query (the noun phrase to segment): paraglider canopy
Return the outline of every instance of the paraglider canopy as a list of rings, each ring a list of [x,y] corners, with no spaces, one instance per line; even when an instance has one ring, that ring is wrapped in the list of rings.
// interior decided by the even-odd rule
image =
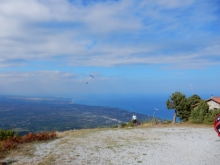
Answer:
[[[88,84],[91,78],[92,78],[93,81],[95,79],[93,75],[89,73],[87,73],[85,74],[89,76],[89,78],[87,78],[87,80],[86,84]]]
[[[215,117],[214,122],[214,128],[216,132],[217,132],[219,137],[220,137],[220,114],[219,114]]]
[[[87,73],[91,78],[92,76],[93,81],[94,80],[94,76],[88,73]]]

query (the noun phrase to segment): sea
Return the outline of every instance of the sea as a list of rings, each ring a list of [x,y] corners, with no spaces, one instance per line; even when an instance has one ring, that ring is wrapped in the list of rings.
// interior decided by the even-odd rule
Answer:
[[[144,114],[168,120],[172,120],[173,119],[174,111],[172,110],[168,110],[166,107],[166,102],[169,98],[169,95],[154,95],[134,94],[121,95],[115,94],[111,94],[106,95],[106,94],[101,95],[91,94],[89,95],[79,96],[73,97],[73,102],[77,104],[91,105],[94,106],[107,106],[115,108],[118,108],[130,111],[136,113]]]

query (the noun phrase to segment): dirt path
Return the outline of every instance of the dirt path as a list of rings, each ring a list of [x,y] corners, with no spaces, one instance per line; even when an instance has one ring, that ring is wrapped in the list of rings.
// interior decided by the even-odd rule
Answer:
[[[44,143],[38,143],[30,145],[25,149],[24,148],[13,152],[10,156],[2,161],[14,162],[10,164],[17,165],[29,164],[32,165],[56,164],[69,165],[88,165],[86,164],[97,165],[143,165],[150,164],[159,165],[164,164],[187,165],[219,165],[220,155],[219,149],[220,145],[220,140],[213,128],[203,127],[199,128],[187,127],[159,127],[151,128],[147,128],[107,129],[97,129],[70,131],[64,132],[59,134],[60,138],[50,142]]]

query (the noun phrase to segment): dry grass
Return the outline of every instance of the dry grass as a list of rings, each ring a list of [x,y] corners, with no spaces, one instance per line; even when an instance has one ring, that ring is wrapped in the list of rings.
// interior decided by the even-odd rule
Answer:
[[[45,165],[54,164],[52,163],[56,161],[56,157],[54,155],[50,154],[48,155],[39,163],[37,164],[40,165]]]
[[[52,131],[50,132],[42,132],[35,134],[31,132],[25,135],[20,137],[20,136],[11,137],[8,139],[1,141],[0,156],[2,159],[8,156],[14,157],[13,156],[13,154],[18,155],[20,154],[27,157],[28,156],[34,156],[35,149],[33,149],[33,144],[38,142],[41,141],[46,141],[51,140],[56,138],[57,136],[56,132]]]
[[[36,150],[34,141],[33,143],[28,143],[20,145],[18,148],[5,153],[6,154],[2,157],[10,157],[13,159],[10,159],[6,162],[9,164],[15,163],[17,161],[12,158],[18,156],[23,156],[31,158],[35,157],[34,156],[35,150]]]
[[[64,137],[69,136],[77,138],[80,138],[85,136],[91,133],[95,133],[101,131],[108,130],[111,128],[96,128],[92,129],[87,129],[75,130],[71,130],[63,132],[57,132],[58,138],[60,138]]]
[[[35,148],[36,150],[35,145],[36,144],[34,141],[33,143],[29,143],[21,145],[16,149],[11,151],[9,155],[11,156],[11,157],[24,155],[28,157],[32,157],[34,156]]]
[[[191,122],[184,122],[182,123],[178,123],[172,124],[173,123],[163,124],[152,125],[151,123],[147,123],[139,126],[137,127],[144,128],[149,128],[147,127],[151,128],[155,128],[159,127],[157,128],[164,127],[172,127],[170,128],[175,127],[184,127],[199,128],[213,128],[213,125],[200,124],[196,124]]]

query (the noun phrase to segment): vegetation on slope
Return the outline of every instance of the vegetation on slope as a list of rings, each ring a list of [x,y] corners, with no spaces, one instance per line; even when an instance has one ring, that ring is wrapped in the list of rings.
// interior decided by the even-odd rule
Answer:
[[[13,131],[9,130],[0,130],[0,157],[4,157],[5,154],[9,151],[16,148],[21,144],[28,143],[35,141],[44,141],[53,139],[57,138],[57,136],[56,132],[53,131],[49,132],[41,132],[36,134],[31,132],[23,136],[19,136],[18,134]]]
[[[177,122],[176,121],[176,117],[180,117],[179,118],[182,122],[188,121],[199,124],[209,124],[209,125],[213,124],[213,121],[216,115],[220,113],[220,109],[217,109],[209,110],[209,107],[206,101],[202,100],[199,96],[195,94],[188,98],[183,94],[180,92],[174,92],[169,98],[166,102],[166,103],[168,109],[172,109],[174,110],[174,114],[173,123]]]

